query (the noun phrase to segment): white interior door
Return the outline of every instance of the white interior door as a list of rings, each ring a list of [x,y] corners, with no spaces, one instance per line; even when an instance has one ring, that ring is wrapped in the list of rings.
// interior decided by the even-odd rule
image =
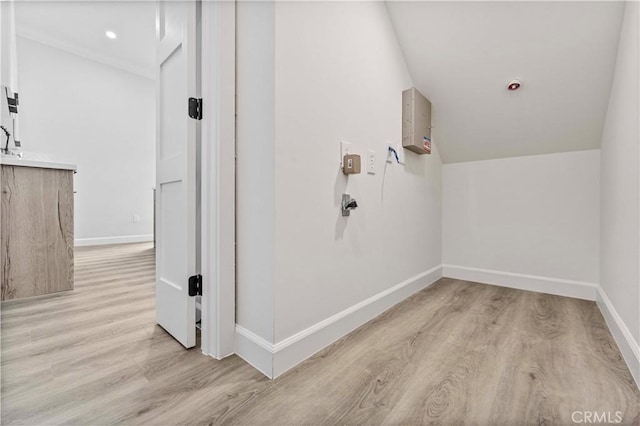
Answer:
[[[197,3],[193,1],[158,1],[157,6],[157,123],[156,150],[156,322],[187,348],[195,346],[195,297],[189,296],[188,278],[196,274],[197,234],[197,179],[196,160],[199,122],[188,116],[188,97],[198,97],[197,64]]]

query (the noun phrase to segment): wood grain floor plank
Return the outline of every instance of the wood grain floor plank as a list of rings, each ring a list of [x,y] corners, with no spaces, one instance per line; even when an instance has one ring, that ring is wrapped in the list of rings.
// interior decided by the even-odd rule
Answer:
[[[0,419],[3,424],[140,424],[237,425],[260,424],[397,424],[490,425],[569,424],[572,411],[623,412],[623,424],[640,424],[640,394],[595,303],[445,278],[409,298],[325,349],[272,382],[234,355],[220,362],[204,355],[198,349],[186,350],[155,323],[155,278],[153,246],[147,243],[95,247],[83,247],[76,250],[76,287],[75,291],[1,303],[1,382]]]

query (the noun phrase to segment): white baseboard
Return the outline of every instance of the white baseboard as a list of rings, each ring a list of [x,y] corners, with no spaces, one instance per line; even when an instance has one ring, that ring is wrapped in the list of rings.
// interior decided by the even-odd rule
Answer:
[[[131,243],[144,242],[148,242],[153,241],[153,234],[149,234],[147,235],[135,235],[125,236],[107,237],[89,238],[75,239],[74,243],[76,247],[77,246],[86,246],[101,245],[118,244]]]
[[[640,347],[616,310],[604,291],[600,285],[597,289],[597,297],[596,302],[617,344],[639,389],[640,387]]]
[[[599,285],[592,283],[456,266],[452,265],[442,265],[415,276],[275,344],[269,342],[239,325],[236,325],[235,353],[270,378],[275,378],[329,345],[413,294],[429,286],[443,276],[458,279],[588,300],[595,300],[604,317],[637,384],[640,388],[640,347]]]
[[[442,274],[445,277],[512,288],[575,298],[596,301],[597,284],[593,283],[554,278],[483,269],[444,264]]]
[[[236,354],[269,378],[273,378],[273,345],[264,339],[241,326],[236,324],[235,329],[234,350]]]
[[[293,335],[275,344],[271,343],[240,326],[236,324],[236,353],[268,377],[275,378],[362,325],[371,320],[401,301],[432,284],[442,277],[442,268],[440,265],[408,279],[349,308]]]

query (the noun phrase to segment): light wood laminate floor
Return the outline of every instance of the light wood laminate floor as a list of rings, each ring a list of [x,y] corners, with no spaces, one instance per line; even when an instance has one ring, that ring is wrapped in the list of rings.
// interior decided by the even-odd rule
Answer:
[[[272,382],[234,355],[220,362],[201,354],[199,349],[185,350],[154,323],[154,251],[149,243],[77,249],[76,256],[76,287],[75,291],[2,303],[1,424],[262,424],[474,424],[481,425],[570,424],[573,411],[608,412],[613,420],[618,410],[624,424],[640,424],[640,395],[595,303],[449,279],[443,279],[388,311]]]

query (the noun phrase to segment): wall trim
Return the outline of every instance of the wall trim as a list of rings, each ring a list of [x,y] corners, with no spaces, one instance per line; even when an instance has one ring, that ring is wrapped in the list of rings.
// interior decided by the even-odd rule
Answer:
[[[143,235],[137,235],[121,236],[107,237],[83,238],[75,239],[74,244],[76,247],[83,246],[106,245],[113,244],[135,243],[140,242],[150,242],[154,240],[153,234],[147,234]]]
[[[620,317],[600,285],[593,283],[450,265],[440,265],[400,283],[274,344],[237,324],[235,328],[235,353],[268,377],[274,379],[295,366],[418,291],[428,287],[442,277],[446,277],[556,295],[595,301],[601,312],[625,360],[638,387],[640,388],[640,347]]]
[[[453,265],[443,264],[443,276],[451,278],[518,289],[594,301],[596,300],[597,284],[593,283],[563,279],[540,276],[523,274]]]
[[[128,62],[117,59],[111,56],[101,54],[86,48],[58,39],[34,29],[22,26],[16,30],[16,36],[26,39],[76,55],[102,64],[152,80],[155,80],[155,74],[153,70],[148,70],[144,68],[132,65]]]
[[[635,340],[633,336],[617,312],[606,294],[600,285],[598,285],[596,302],[609,328],[638,387],[640,390],[640,345]]]
[[[201,246],[201,271],[203,276],[202,317],[201,350],[218,360],[234,353],[235,339],[236,280],[235,225],[236,218],[235,187],[235,40],[235,2],[204,1],[201,6],[202,52],[201,75],[209,77],[201,80],[201,94],[207,101],[207,112],[202,120],[201,159],[201,208],[201,233],[204,237]]]
[[[429,286],[442,277],[442,266],[439,265],[429,270],[414,276],[305,329],[285,339],[273,344],[258,336],[239,325],[236,325],[236,353],[268,377],[273,378],[277,377],[354,330],[415,293]]]
[[[273,379],[273,355],[274,357],[273,345],[266,340],[245,328],[237,324],[235,326],[234,353],[268,377]]]

